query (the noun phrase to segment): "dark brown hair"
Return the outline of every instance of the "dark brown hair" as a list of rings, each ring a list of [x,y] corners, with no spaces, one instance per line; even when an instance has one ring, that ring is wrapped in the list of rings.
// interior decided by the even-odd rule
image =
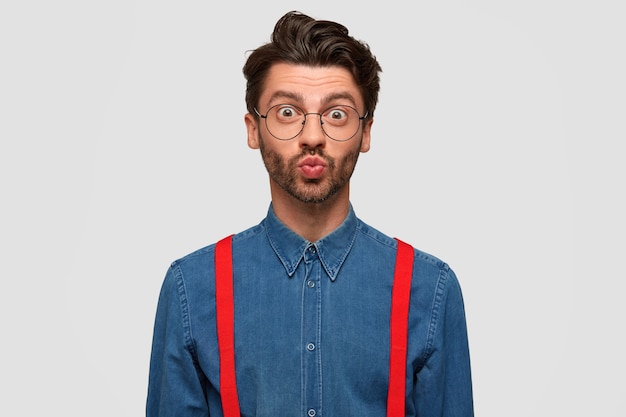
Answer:
[[[274,63],[285,63],[313,66],[339,66],[348,70],[352,75],[362,95],[368,116],[372,116],[376,107],[380,85],[379,74],[382,70],[367,44],[352,37],[346,27],[336,22],[314,19],[295,10],[281,17],[276,24],[269,43],[262,45],[250,54],[243,68],[243,72],[247,81],[246,92],[246,104],[249,112],[254,115],[254,108],[258,103],[269,70]]]

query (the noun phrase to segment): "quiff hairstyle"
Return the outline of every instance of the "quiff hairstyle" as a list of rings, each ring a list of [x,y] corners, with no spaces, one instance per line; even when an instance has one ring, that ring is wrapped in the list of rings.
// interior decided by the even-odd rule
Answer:
[[[319,67],[336,66],[344,68],[350,72],[361,93],[368,116],[372,117],[377,103],[380,86],[379,72],[383,71],[367,44],[352,37],[346,27],[336,22],[315,19],[296,11],[292,11],[280,18],[276,24],[269,43],[263,45],[251,52],[243,68],[243,72],[247,81],[246,90],[246,105],[249,113],[255,114],[254,109],[257,105],[269,70],[275,63],[284,63]]]

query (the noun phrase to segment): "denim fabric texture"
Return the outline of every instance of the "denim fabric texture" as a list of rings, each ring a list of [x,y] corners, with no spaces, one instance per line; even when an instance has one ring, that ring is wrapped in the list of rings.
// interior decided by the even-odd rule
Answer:
[[[309,242],[288,229],[274,214],[270,204],[267,216],[260,224],[233,236],[233,256],[235,327],[235,354],[237,386],[242,416],[275,417],[316,417],[385,416],[389,369],[389,327],[396,241],[358,220],[351,206],[347,218],[335,231],[316,242]],[[215,318],[214,245],[210,245],[174,262],[167,272],[158,302],[154,331],[147,402],[147,417],[204,416],[222,416],[219,380],[220,367]],[[406,416],[433,417],[473,417],[473,408],[469,353],[463,299],[456,276],[447,264],[430,255],[415,249],[409,318],[406,391]]]

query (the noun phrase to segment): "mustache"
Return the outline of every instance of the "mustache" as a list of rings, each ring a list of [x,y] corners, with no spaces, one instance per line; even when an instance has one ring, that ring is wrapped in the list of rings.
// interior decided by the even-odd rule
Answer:
[[[306,148],[303,148],[300,156],[298,157],[307,156],[319,156],[323,158],[326,158],[326,154],[325,156],[324,151],[322,148],[315,147],[317,148],[304,147]]]
[[[314,148],[308,147],[304,147],[300,153],[293,158],[294,161],[300,160],[301,158],[309,156],[317,156],[323,159],[327,162],[332,163],[333,159],[325,153],[324,149],[319,147]]]

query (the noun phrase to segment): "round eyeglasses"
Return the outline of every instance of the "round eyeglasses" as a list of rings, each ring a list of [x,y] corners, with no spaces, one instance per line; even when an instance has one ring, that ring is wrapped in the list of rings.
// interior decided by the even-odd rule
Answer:
[[[253,108],[257,115],[265,120],[266,127],[269,133],[278,140],[289,140],[295,138],[303,131],[308,115],[318,115],[320,119],[320,124],[322,129],[326,136],[335,141],[344,142],[353,138],[357,133],[360,126],[360,122],[366,118],[368,113],[363,116],[353,107],[345,105],[338,105],[329,108],[320,113],[306,113],[300,108],[296,106],[288,104],[279,104],[270,107],[265,115],[260,114],[258,110]]]

